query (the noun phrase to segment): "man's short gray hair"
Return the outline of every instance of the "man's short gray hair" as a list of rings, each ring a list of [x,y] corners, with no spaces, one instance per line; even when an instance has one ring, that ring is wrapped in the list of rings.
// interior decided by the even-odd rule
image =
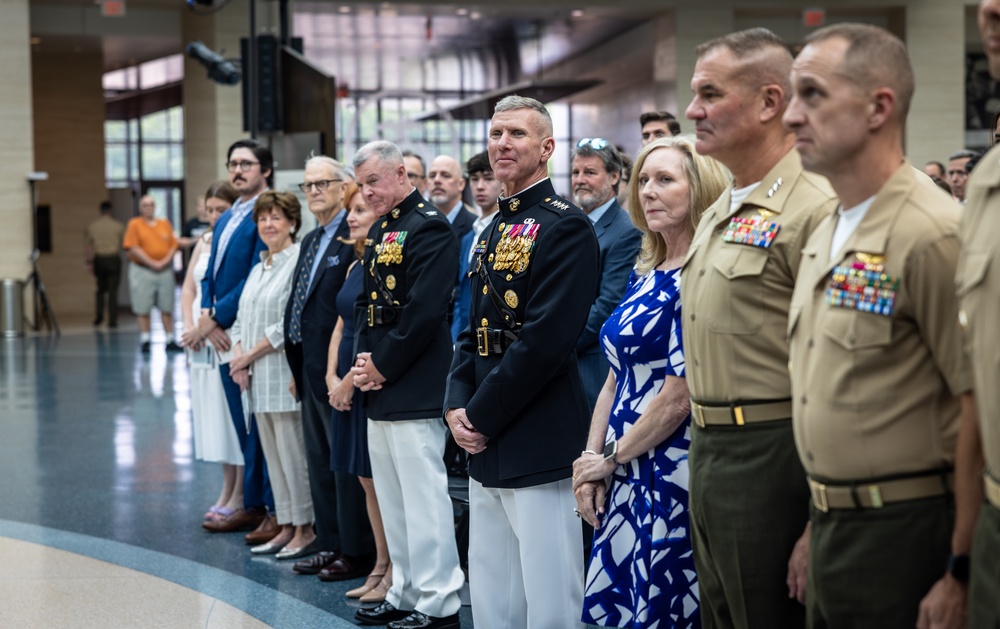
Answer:
[[[505,97],[497,103],[494,109],[494,113],[522,109],[528,109],[538,112],[543,121],[543,130],[547,135],[551,136],[553,132],[553,125],[551,116],[544,104],[537,100],[529,97],[525,97],[514,94]]]
[[[331,157],[322,154],[320,155],[311,155],[306,161],[304,167],[308,169],[312,165],[325,165],[330,167],[333,171],[336,177],[344,178],[346,174],[344,166],[338,161]]]
[[[356,169],[373,157],[376,157],[380,162],[394,166],[404,164],[402,154],[400,150],[394,143],[383,140],[370,142],[359,149],[352,160],[353,167]]]
[[[948,161],[959,159],[970,159],[976,157],[977,153],[974,151],[967,149],[961,149],[951,153],[948,157]]]

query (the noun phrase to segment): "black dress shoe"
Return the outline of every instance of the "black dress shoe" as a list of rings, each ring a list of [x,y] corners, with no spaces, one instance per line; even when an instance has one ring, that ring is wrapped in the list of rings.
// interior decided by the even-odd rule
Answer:
[[[387,625],[387,629],[460,629],[460,620],[457,613],[446,617],[435,617],[429,616],[417,611],[414,611],[402,620],[391,622]]]
[[[372,567],[371,561],[366,561],[345,555],[341,555],[322,569],[318,574],[318,578],[323,582],[340,581],[354,579],[368,574]]]
[[[308,559],[296,562],[293,566],[293,570],[299,574],[312,575],[318,574],[326,567],[337,559],[341,554],[337,552],[327,551],[321,551],[316,555]]]
[[[149,354],[151,350],[151,345],[150,341],[144,341],[141,345],[141,352],[144,354]]]
[[[358,609],[354,618],[364,625],[383,625],[392,621],[402,620],[410,616],[411,612],[396,609],[390,602],[384,602],[372,609],[364,608]]]

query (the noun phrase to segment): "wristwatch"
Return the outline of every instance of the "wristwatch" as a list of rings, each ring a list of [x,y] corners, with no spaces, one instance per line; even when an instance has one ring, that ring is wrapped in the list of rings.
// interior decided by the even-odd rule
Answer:
[[[947,568],[948,573],[957,581],[964,584],[968,583],[970,572],[970,557],[966,554],[961,554],[957,555],[951,554],[948,559]]]
[[[209,309],[208,315],[211,320],[216,321],[216,310],[214,306]]]
[[[617,464],[616,458],[618,446],[618,442],[616,440],[612,440],[606,443],[603,453],[603,457],[605,461],[611,460],[613,462]]]

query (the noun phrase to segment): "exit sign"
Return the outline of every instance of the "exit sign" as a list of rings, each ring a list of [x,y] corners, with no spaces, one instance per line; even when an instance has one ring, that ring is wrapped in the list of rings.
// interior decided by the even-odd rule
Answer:
[[[102,15],[106,17],[124,17],[126,12],[126,0],[102,0]]]
[[[806,27],[815,28],[823,26],[825,23],[825,9],[819,8],[803,9],[803,22]]]

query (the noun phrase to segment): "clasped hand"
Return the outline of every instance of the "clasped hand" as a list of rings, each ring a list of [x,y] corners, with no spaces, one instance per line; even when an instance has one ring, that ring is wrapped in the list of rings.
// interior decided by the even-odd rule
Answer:
[[[455,409],[451,409],[447,412],[445,417],[456,443],[465,450],[471,454],[476,454],[482,452],[486,447],[487,437],[476,430],[469,419],[464,408],[459,408]]]
[[[353,380],[353,385],[362,391],[368,391],[381,389],[386,379],[378,370],[371,358],[371,352],[363,352],[358,354],[356,361],[349,374]]]

